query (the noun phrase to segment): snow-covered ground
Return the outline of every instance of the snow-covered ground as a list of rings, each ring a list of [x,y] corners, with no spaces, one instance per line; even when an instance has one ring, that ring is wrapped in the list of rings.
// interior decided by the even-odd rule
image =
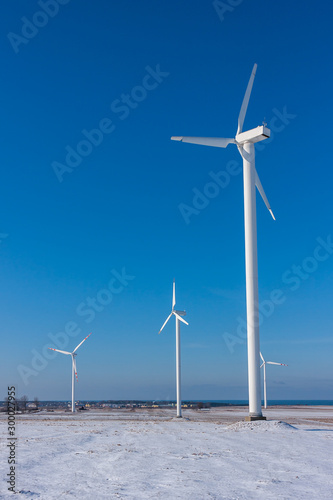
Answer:
[[[39,498],[44,500],[68,498],[89,499],[229,499],[333,499],[333,412],[332,408],[304,409],[271,409],[266,413],[269,419],[287,414],[298,421],[298,425],[292,426],[276,419],[251,423],[243,422],[244,410],[214,409],[209,412],[187,411],[184,419],[175,419],[173,411],[137,412],[113,411],[109,413],[102,412],[37,414],[17,417],[16,470],[16,494],[7,491],[6,475],[9,471],[7,444],[6,415],[1,414],[1,498]]]

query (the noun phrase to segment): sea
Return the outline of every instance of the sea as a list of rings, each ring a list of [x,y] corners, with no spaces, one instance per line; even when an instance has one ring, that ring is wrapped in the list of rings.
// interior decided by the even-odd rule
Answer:
[[[267,404],[271,406],[277,405],[282,406],[293,406],[297,405],[308,406],[333,406],[333,400],[267,400]],[[176,401],[172,400],[102,400],[79,400],[80,404],[88,403],[107,404],[128,404],[149,403],[162,404],[176,404]],[[193,403],[191,404],[200,403],[210,404],[212,406],[248,406],[248,400],[192,400],[184,399],[181,404]],[[47,402],[41,401],[41,403],[58,403],[61,401],[49,401]],[[264,401],[262,399],[262,405],[264,405]]]
[[[267,400],[267,404],[269,404],[269,406],[273,406],[277,405],[282,406],[293,406],[297,405],[308,406],[333,406],[333,400]],[[223,406],[227,405],[234,406],[248,406],[248,400],[199,400],[204,403],[209,403],[214,406]],[[262,406],[264,403],[262,400]],[[195,402],[200,402],[198,401],[192,401]]]

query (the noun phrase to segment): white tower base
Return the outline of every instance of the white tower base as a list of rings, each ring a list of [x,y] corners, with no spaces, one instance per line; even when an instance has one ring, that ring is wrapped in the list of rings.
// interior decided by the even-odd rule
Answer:
[[[71,410],[74,414],[75,410],[75,374],[74,367],[72,367],[72,410]]]
[[[262,413],[261,411],[260,370],[259,320],[258,301],[258,277],[257,252],[256,200],[255,165],[255,151],[254,144],[248,142],[243,145],[242,151],[243,161],[244,193],[245,242],[246,274],[246,292],[247,314],[247,336],[248,358],[248,377],[249,399],[249,419],[262,419]]]

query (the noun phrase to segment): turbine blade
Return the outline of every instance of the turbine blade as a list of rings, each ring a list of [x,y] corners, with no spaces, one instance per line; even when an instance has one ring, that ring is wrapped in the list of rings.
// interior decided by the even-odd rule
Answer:
[[[73,363],[73,368],[75,375],[77,383],[78,381],[77,370],[76,365],[76,361],[74,357],[74,356],[72,357]]]
[[[260,366],[261,369],[263,367],[265,363],[262,363]]]
[[[71,355],[71,353],[69,352],[56,349],[52,348],[48,348],[48,349],[53,350],[57,352],[63,353],[64,354]]]
[[[78,346],[74,349],[73,353],[77,352],[76,351],[83,343],[92,333],[89,334],[89,335],[82,340],[83,341],[79,343],[81,344],[77,345]]]
[[[261,352],[260,351],[260,356],[263,362],[264,364],[265,362],[265,361],[263,357]]]
[[[272,362],[267,362],[267,364],[277,365],[282,366],[288,366],[288,365],[280,363]]]
[[[255,183],[258,190],[263,200],[273,219],[274,220],[276,220],[269,203],[263,188],[261,182],[257,173],[257,171],[255,171]]]
[[[214,147],[225,148],[231,143],[236,143],[235,139],[229,138],[221,138],[199,137],[182,137],[184,136],[176,137],[174,136],[170,138],[173,140],[188,143],[200,145],[202,145]]]
[[[185,321],[182,317],[175,312],[172,313],[178,318],[176,319],[178,319],[187,325],[189,324],[189,323]]]
[[[248,84],[244,97],[238,119],[238,127],[236,135],[237,135],[242,132],[243,126],[244,121],[249,101],[251,93],[255,75],[256,74],[257,64],[254,64],[254,65]]]
[[[173,293],[172,306],[172,310],[174,310],[174,307],[176,303],[175,292],[175,280],[174,278],[173,285]]]
[[[173,313],[171,312],[169,316],[167,318],[163,325],[158,333],[159,334],[161,333],[167,323],[171,317]]]

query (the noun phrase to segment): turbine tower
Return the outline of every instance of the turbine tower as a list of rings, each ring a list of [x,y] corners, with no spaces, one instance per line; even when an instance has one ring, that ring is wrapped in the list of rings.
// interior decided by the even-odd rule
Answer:
[[[188,325],[188,323],[181,317],[186,315],[186,311],[181,311],[175,310],[176,299],[175,296],[175,279],[173,282],[173,288],[172,309],[170,315],[169,315],[158,333],[160,334],[166,325],[170,318],[174,315],[176,319],[176,381],[177,403],[177,417],[181,418],[181,367],[180,344],[180,321]]]
[[[260,351],[260,356],[262,360],[262,364],[261,364],[260,368],[263,367],[264,375],[264,407],[266,410],[267,406],[267,401],[266,382],[266,364],[276,365],[283,366],[288,366],[287,364],[277,363],[275,362],[265,361],[261,352]]]
[[[258,280],[257,247],[256,204],[256,187],[274,220],[274,216],[255,168],[255,152],[254,143],[270,138],[270,131],[265,125],[243,132],[243,125],[256,72],[257,64],[254,65],[243,101],[238,119],[238,126],[235,138],[176,137],[170,137],[174,140],[194,144],[225,148],[230,144],[236,144],[243,161],[244,204],[245,238],[246,282],[247,324],[248,370],[249,407],[249,415],[245,420],[252,420],[263,419],[261,408],[260,373],[259,315],[258,306]]]
[[[75,349],[71,352],[64,351],[52,348],[48,348],[48,349],[68,355],[72,356],[72,409],[73,414],[75,411],[75,376],[77,381],[78,381],[76,365],[76,359],[75,359],[77,355],[76,351],[91,334],[91,333],[86,337],[85,337]]]

